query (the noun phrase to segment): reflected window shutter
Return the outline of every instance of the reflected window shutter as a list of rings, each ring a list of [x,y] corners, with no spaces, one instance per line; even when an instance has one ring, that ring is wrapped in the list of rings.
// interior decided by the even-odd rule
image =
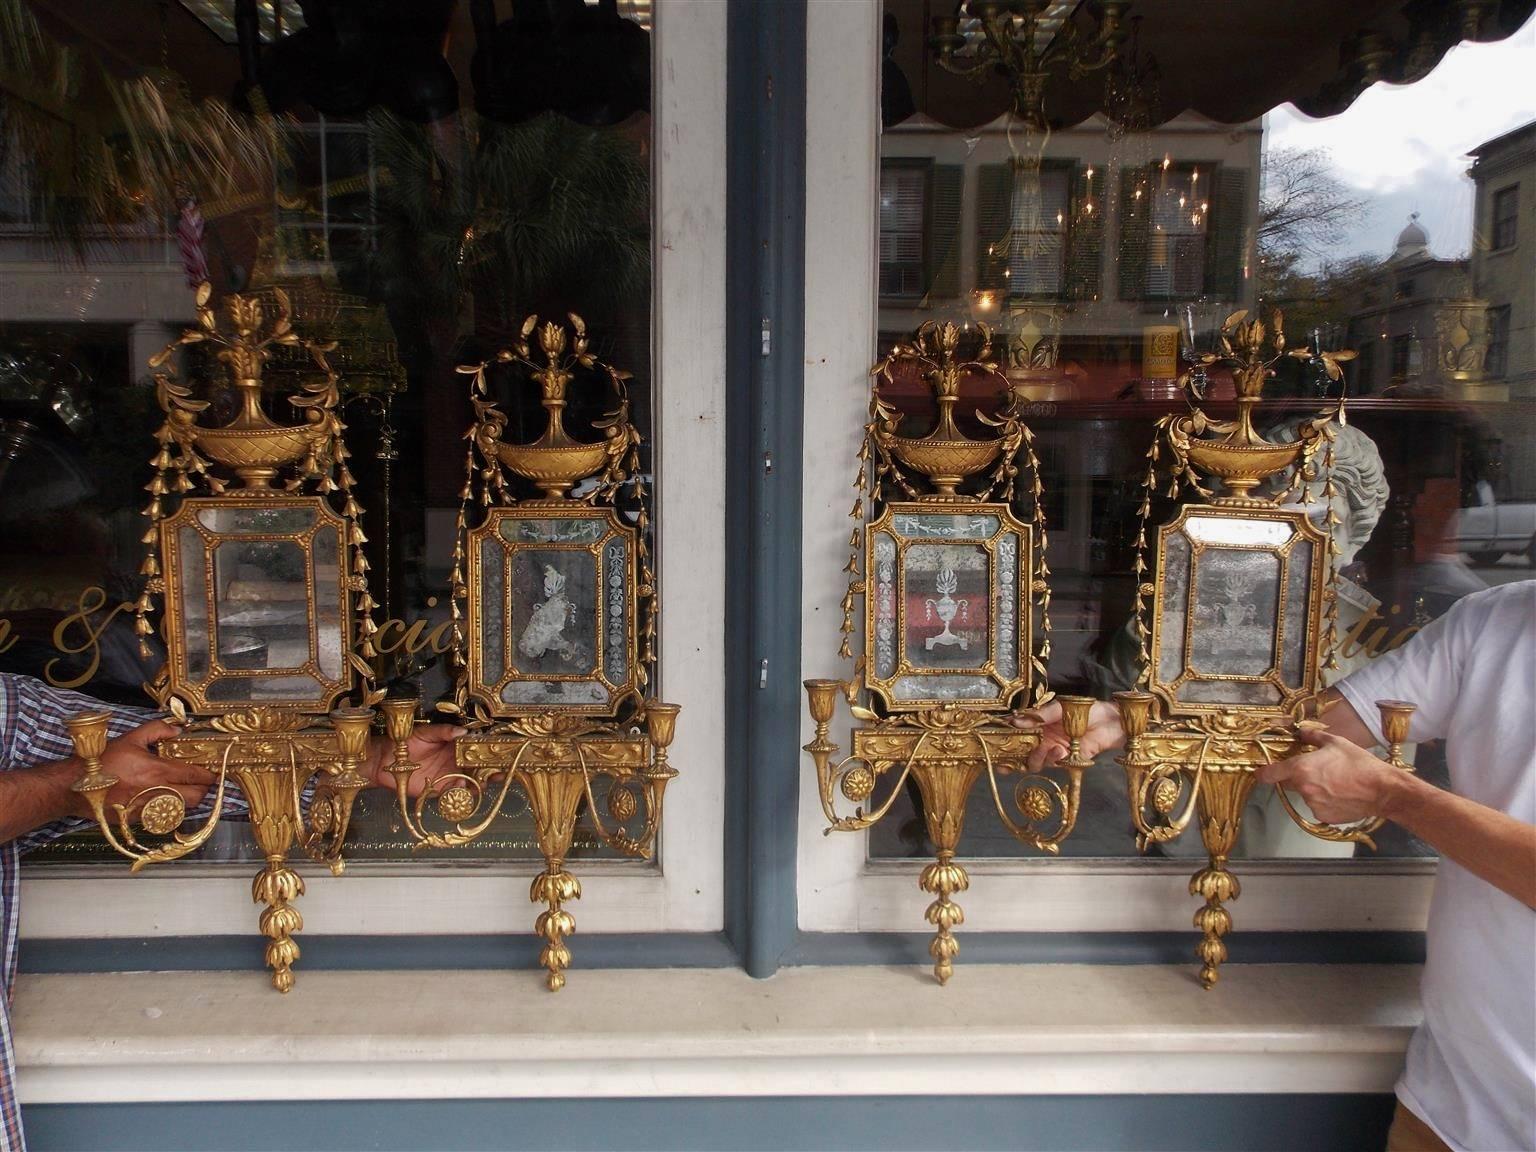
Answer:
[[[928,278],[927,253],[929,182],[926,166],[901,163],[882,162],[880,212],[880,294],[884,296],[917,298],[922,295]]]
[[[1249,223],[1246,219],[1248,188],[1248,170],[1239,168],[1220,167],[1216,170],[1213,186],[1214,197],[1211,203],[1206,256],[1206,293],[1213,297],[1235,301],[1240,298],[1245,234]]]
[[[929,242],[929,273],[928,296],[936,298],[954,298],[960,294],[960,261],[963,181],[963,167],[959,165],[936,165],[931,171],[928,236]]]
[[[1146,297],[1146,262],[1151,206],[1150,200],[1145,192],[1138,198],[1135,193],[1139,185],[1144,187],[1147,169],[1128,168],[1121,171],[1119,195],[1118,277],[1117,294],[1121,300],[1140,300]]]
[[[1098,298],[1102,289],[1101,276],[1103,243],[1104,183],[1102,176],[1091,184],[1086,175],[1087,169],[1079,165],[1072,173],[1069,217],[1070,225],[1064,297],[1076,301],[1090,301]]]
[[[989,248],[1000,244],[1008,232],[1012,180],[1010,166],[1004,163],[983,165],[978,170],[977,188],[976,283],[979,289],[1003,290],[1009,284],[1003,273],[1007,266],[1007,257],[1003,254],[989,256]]]

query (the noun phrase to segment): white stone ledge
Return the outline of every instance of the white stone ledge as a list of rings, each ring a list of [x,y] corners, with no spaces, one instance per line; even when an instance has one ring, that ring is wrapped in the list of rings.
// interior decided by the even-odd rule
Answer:
[[[147,973],[20,976],[13,1009],[20,1095],[24,1104],[315,1099],[847,1095],[956,1095],[1388,1092],[1397,1074],[1409,1035],[1419,1018],[1417,966],[1231,965],[1210,993],[1197,987],[1190,968],[1158,966],[968,966],[961,964],[947,989],[916,968],[854,967],[789,969],[760,982],[736,970],[573,971],[566,990],[551,996],[533,972],[300,972],[296,989],[284,998],[253,973]]]

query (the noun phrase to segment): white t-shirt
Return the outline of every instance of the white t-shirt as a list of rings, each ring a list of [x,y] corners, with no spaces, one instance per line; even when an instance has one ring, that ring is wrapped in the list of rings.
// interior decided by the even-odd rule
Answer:
[[[1429,915],[1426,962],[1422,982],[1424,1022],[1412,1038],[1396,1095],[1458,1152],[1495,1152],[1536,1149],[1536,911],[1447,859],[1441,859]],[[1402,647],[1347,677],[1337,686],[1364,722],[1381,737],[1377,699],[1400,699],[1418,704],[1409,733],[1413,741],[1445,740],[1451,792],[1536,825],[1536,581],[1522,581],[1466,596]]]

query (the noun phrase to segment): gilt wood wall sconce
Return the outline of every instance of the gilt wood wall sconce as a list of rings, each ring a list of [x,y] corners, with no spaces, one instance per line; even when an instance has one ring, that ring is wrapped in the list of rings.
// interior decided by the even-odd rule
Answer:
[[[648,857],[659,826],[666,784],[677,774],[667,759],[679,707],[648,696],[657,624],[648,488],[639,464],[640,435],[629,418],[628,375],[594,357],[584,322],[573,314],[569,327],[529,317],[515,346],[495,358],[538,389],[548,426],[535,442],[518,444],[504,440],[507,418],[489,394],[488,362],[459,369],[471,377],[476,421],[471,431],[452,575],[457,671],[454,701],[446,705],[470,730],[456,742],[456,773],[438,777],[413,800],[407,792],[413,766],[405,748],[415,720],[415,701],[387,699],[381,707],[397,753],[393,764],[402,819],[421,847],[445,848],[471,843],[490,827],[515,787],[527,802],[546,867],[531,884],[530,900],[547,905],[536,920],[550,990],[563,988],[575,919],[563,905],[581,894],[580,882],[565,867],[582,814],[605,845],[627,856]],[[594,425],[598,440],[577,440],[569,434],[565,412],[572,386],[595,382],[610,392],[616,409]],[[602,814],[593,781],[609,782]],[[430,810],[449,826],[443,831],[428,826]]]
[[[1076,822],[1084,760],[1075,742],[1086,729],[1089,700],[1062,699],[1074,737],[1072,752],[1059,766],[1065,785],[1048,774],[1025,775],[1025,761],[1040,737],[1007,724],[1004,715],[1019,705],[1044,703],[1049,631],[1047,569],[1039,471],[1029,430],[1013,412],[1008,380],[993,358],[991,334],[982,328],[980,350],[969,360],[960,351],[965,336],[952,324],[926,324],[910,344],[899,345],[873,369],[869,413],[858,461],[840,655],[851,660],[856,602],[863,597],[863,646],[849,680],[806,680],[815,738],[805,749],[814,761],[829,832],[868,829],[887,814],[909,779],[916,783],[935,860],[924,869],[918,884],[935,897],[925,915],[937,932],[929,948],[940,984],[949,980],[959,945],[952,932],[964,916],[953,895],[969,887],[967,871],[956,858],[971,788],[985,776],[1003,825],[1021,842],[1055,853]],[[938,420],[927,436],[902,435],[903,414],[883,394],[897,377],[921,378],[934,393]],[[975,415],[991,435],[973,440],[955,422],[963,383],[1001,402],[1000,416]],[[855,720],[852,754],[841,761],[828,735],[838,696],[845,697]],[[1000,777],[1021,775],[1010,796],[1017,818],[1005,803]],[[1028,485],[1029,519],[1015,512],[1022,483]],[[851,816],[837,815],[836,790],[856,806]]]
[[[1203,934],[1197,950],[1202,985],[1215,984],[1232,920],[1226,905],[1241,889],[1228,865],[1258,768],[1307,750],[1295,735],[1316,702],[1323,668],[1333,666],[1336,612],[1332,445],[1345,403],[1300,426],[1297,440],[1273,443],[1258,435],[1252,420],[1266,378],[1283,355],[1318,360],[1334,381],[1351,353],[1286,349],[1282,315],[1274,310],[1265,321],[1237,311],[1222,325],[1221,354],[1204,360],[1232,367],[1236,390],[1236,421],[1213,420],[1200,410],[1161,419],[1148,462],[1137,544],[1136,628],[1142,668],[1136,690],[1116,694],[1127,739],[1123,763],[1139,848],[1174,839],[1196,819],[1209,861],[1190,881],[1191,894],[1205,898],[1193,921]],[[1278,797],[1293,820],[1313,836],[1369,844],[1379,819],[1341,828],[1305,817],[1282,787]],[[1401,753],[1413,704],[1379,702],[1392,764],[1406,768]],[[1194,498],[1156,531],[1153,566],[1146,565],[1152,496],[1166,482],[1169,495]],[[1328,510],[1323,529],[1313,524],[1306,509],[1319,495]],[[1266,496],[1262,485],[1287,476],[1285,489]]]
[[[338,410],[337,376],[326,359],[328,349],[296,334],[287,297],[279,290],[270,324],[255,297],[229,296],[225,307],[230,332],[220,328],[206,283],[196,295],[198,324],[150,361],[164,418],[152,464],[144,590],[136,607],[142,655],[148,660],[156,600],[162,604],[166,662],[147,689],[183,733],[160,743],[161,755],[206,767],[216,775],[213,811],[199,829],[182,832],[187,807],[175,789],[155,786],[108,813],[106,796],[117,781],[101,769],[109,716],[101,711],[77,715],[68,724],[86,773],[77,784],[110,846],[132,860],[132,870],[185,856],[205,844],[220,821],[222,803],[231,778],[249,806],[252,833],[267,862],[252,884],[274,987],[291,990],[302,918],[292,902],[304,891],[303,879],[286,862],[294,843],[339,874],[354,797],[363,786],[371,707],[329,709],[360,689],[367,704],[383,694],[369,692],[374,628],[359,519]],[[263,408],[262,369],[276,347],[307,349],[315,370],[289,399],[302,422],[279,424]],[[200,344],[215,348],[239,405],[230,419],[215,426],[207,417],[220,388],[179,383],[169,366],[175,348]],[[137,832],[128,816],[142,804]]]

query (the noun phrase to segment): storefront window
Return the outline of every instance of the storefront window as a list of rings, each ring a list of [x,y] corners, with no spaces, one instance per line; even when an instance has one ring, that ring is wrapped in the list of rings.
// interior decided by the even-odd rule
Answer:
[[[1184,107],[1164,105],[1185,93],[1157,64],[1189,50],[1151,9],[1115,67],[1100,75],[1055,68],[1012,89],[1004,66],[955,76],[981,57],[982,24],[962,10],[946,58],[933,20],[956,6],[885,0],[880,155],[883,188],[899,172],[945,173],[958,219],[924,214],[925,236],[907,241],[954,274],[927,278],[923,295],[889,290],[883,256],[875,339],[880,355],[926,321],[951,321],[975,335],[984,324],[1006,344],[1008,374],[1044,461],[1052,582],[1050,686],[1102,698],[1133,685],[1138,651],[1129,628],[1136,583],[1133,546],[1144,460],[1157,418],[1187,409],[1175,380],[1211,342],[1218,322],[1234,309],[1283,309],[1290,345],[1356,350],[1343,381],[1335,382],[1300,361],[1289,361],[1267,385],[1260,426],[1276,434],[1347,390],[1350,422],[1336,445],[1341,603],[1338,676],[1399,644],[1461,597],[1487,586],[1536,576],[1536,305],[1518,192],[1536,177],[1536,123],[1501,80],[1530,65],[1531,36],[1452,48],[1438,68],[1406,89],[1378,85],[1323,120],[1284,104],[1231,117],[1218,98]],[[1062,852],[1087,858],[1135,856],[1120,770],[1107,757],[1085,777],[1081,820]],[[1250,858],[1349,857],[1356,846],[1315,840],[1294,827],[1268,789],[1257,790],[1237,853]],[[871,861],[929,854],[920,800],[914,788],[869,835]],[[963,851],[974,856],[1022,856],[982,787],[971,794]],[[1377,839],[1382,857],[1426,857],[1427,847],[1389,825]],[[902,409],[916,435],[931,424],[932,404],[915,385]],[[1207,386],[1210,411],[1232,411],[1232,383],[1219,371]],[[1417,748],[1416,771],[1444,782],[1442,748]],[[1178,333],[1179,359],[1150,355],[1154,333]],[[1153,849],[1167,855],[1204,854],[1196,835]],[[959,407],[984,413],[997,398],[976,394]],[[1056,15],[1045,14],[1041,36],[1066,36]],[[1078,34],[1094,22],[1080,11]]]
[[[659,442],[652,400],[651,5],[640,0],[553,6],[434,3],[389,5],[353,22],[351,5],[237,0],[109,5],[39,0],[15,5],[0,62],[0,539],[0,666],[120,704],[149,704],[140,686],[155,670],[138,656],[132,608],[140,593],[144,494],[159,416],[146,362],[193,319],[194,285],[208,280],[215,296],[287,292],[304,335],[332,343],[380,630],[380,683],[418,686],[427,709],[448,692],[449,577],[472,412],[461,364],[489,359],[515,339],[526,315],[584,317],[596,356],[628,372],[629,416],[644,439],[647,481]],[[371,790],[360,799],[347,854],[356,861],[410,859],[411,841],[395,821],[393,796]],[[535,440],[545,425],[537,388],[497,369],[491,382],[513,440]],[[511,811],[461,857],[539,859],[529,815]],[[39,864],[116,859],[84,833],[33,856]],[[204,859],[242,859],[254,850],[244,829],[226,824],[204,852]],[[566,424],[588,431],[607,414],[600,388],[577,391]],[[222,370],[192,348],[178,365],[202,387]],[[308,369],[279,355],[266,373],[274,394]],[[610,856],[595,840],[578,839],[573,856]]]

